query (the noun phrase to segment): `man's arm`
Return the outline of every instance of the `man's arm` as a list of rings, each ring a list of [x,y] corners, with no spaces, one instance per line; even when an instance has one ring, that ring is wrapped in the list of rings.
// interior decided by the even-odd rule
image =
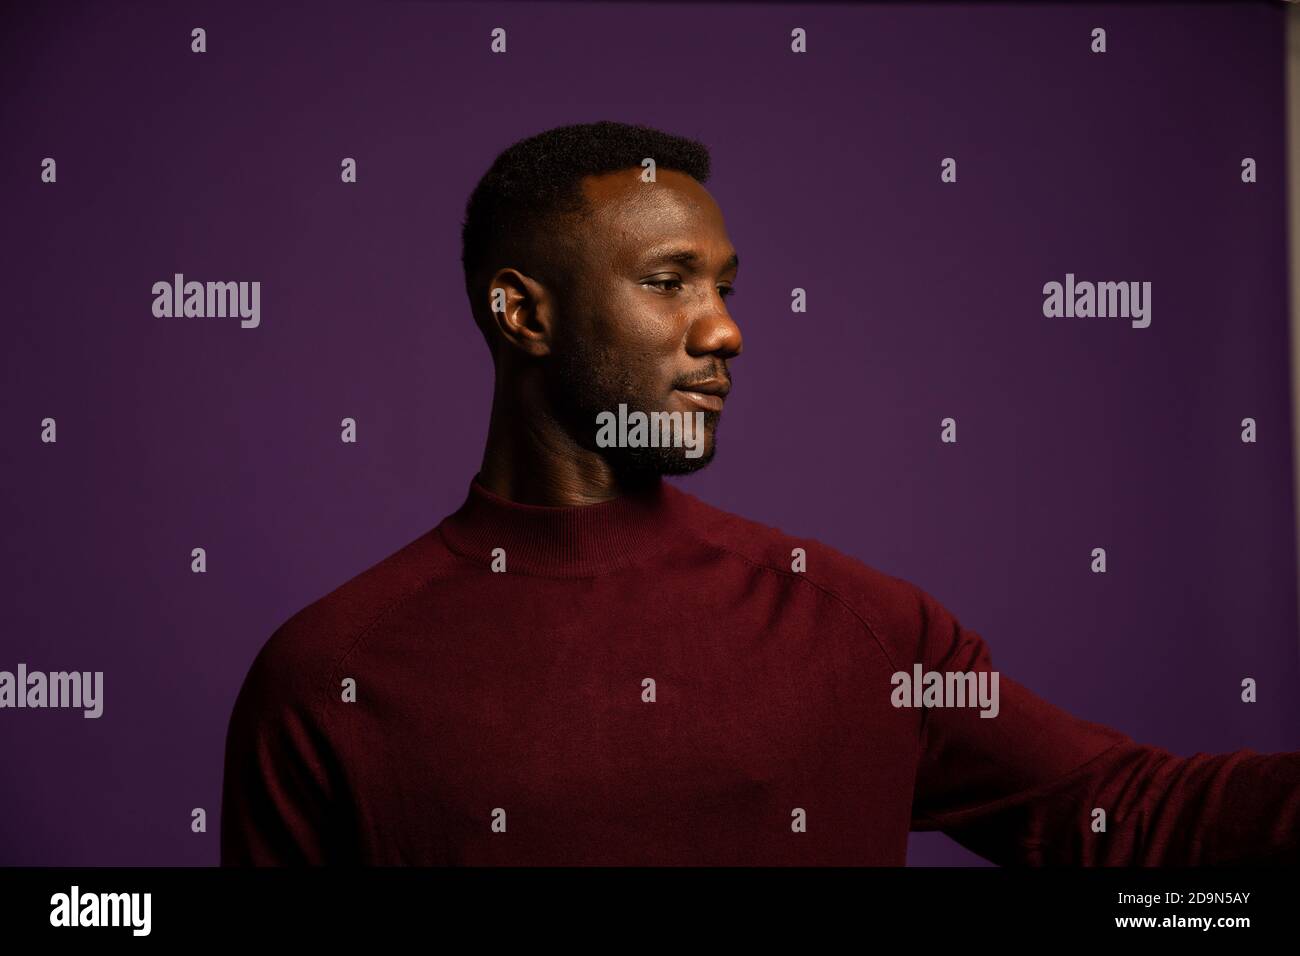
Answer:
[[[977,854],[999,864],[1134,865],[1204,865],[1258,862],[1300,862],[1300,753],[1259,754],[1251,750],[1181,757],[1160,748],[1139,744],[1117,730],[1074,717],[1000,674],[998,716],[981,718],[978,708],[929,708],[924,715],[912,823],[913,830],[941,830]],[[979,634],[965,628],[929,595],[920,590],[923,623],[921,650],[925,669],[943,672],[992,671],[989,651]],[[1105,832],[1096,830],[1097,810],[1104,811]]]
[[[282,652],[274,637],[256,658],[237,697],[227,733],[222,794],[220,849],[221,865],[319,865],[335,861],[337,785],[329,746],[318,718],[320,701],[315,699],[300,668]]]

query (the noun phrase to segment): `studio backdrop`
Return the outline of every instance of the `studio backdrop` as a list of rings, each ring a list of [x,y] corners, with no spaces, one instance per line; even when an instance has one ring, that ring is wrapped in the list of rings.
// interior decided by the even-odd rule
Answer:
[[[425,532],[459,505],[480,462],[491,397],[492,365],[465,298],[459,232],[469,191],[502,148],[549,127],[603,119],[645,124],[705,142],[714,157],[710,182],[743,265],[729,306],[745,337],[714,462],[679,486],[722,508],[833,547],[925,589],[988,642],[995,667],[1066,710],[1179,753],[1300,750],[1293,445],[1287,300],[1283,8],[1277,4],[1075,5],[399,3],[12,4],[0,26],[0,223],[3,229],[3,614],[0,669],[102,673],[94,707],[0,709],[0,865],[216,864],[224,735],[236,692],[257,650],[290,615]],[[247,310],[233,315],[189,316],[154,289],[192,281],[245,283]],[[942,834],[912,835],[911,864],[981,863]]]

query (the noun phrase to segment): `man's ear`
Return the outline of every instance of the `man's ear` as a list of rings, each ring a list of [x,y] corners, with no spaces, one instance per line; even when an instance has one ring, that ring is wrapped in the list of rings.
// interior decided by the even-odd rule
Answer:
[[[549,354],[553,323],[551,301],[544,286],[514,268],[504,268],[494,274],[487,287],[490,322],[505,344],[532,356],[539,357]]]

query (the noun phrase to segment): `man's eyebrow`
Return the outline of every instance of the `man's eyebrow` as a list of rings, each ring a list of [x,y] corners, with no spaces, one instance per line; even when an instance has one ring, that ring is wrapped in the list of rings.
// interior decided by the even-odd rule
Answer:
[[[646,263],[671,262],[692,269],[698,268],[702,261],[702,256],[694,250],[687,248],[674,248],[652,251],[646,258]],[[739,255],[734,252],[724,263],[722,271],[739,268]]]

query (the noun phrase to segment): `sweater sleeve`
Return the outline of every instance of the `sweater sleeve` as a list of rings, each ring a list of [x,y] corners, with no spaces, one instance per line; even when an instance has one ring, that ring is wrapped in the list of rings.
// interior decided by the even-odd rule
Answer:
[[[255,660],[238,695],[227,731],[222,794],[220,852],[222,866],[319,865],[335,861],[333,817],[337,790],[329,749],[318,715],[319,702],[314,700],[301,673],[285,658],[273,639]]]
[[[928,708],[923,714],[912,822],[913,830],[941,830],[971,851],[1001,865],[1204,865],[1300,861],[1300,752],[1261,754],[1251,750],[1181,757],[1158,747],[1140,744],[1115,729],[1076,718],[1000,674],[997,716],[981,718],[979,708]],[[993,672],[989,651],[980,635],[964,627],[929,595],[920,591],[922,622],[921,655],[926,671]]]

